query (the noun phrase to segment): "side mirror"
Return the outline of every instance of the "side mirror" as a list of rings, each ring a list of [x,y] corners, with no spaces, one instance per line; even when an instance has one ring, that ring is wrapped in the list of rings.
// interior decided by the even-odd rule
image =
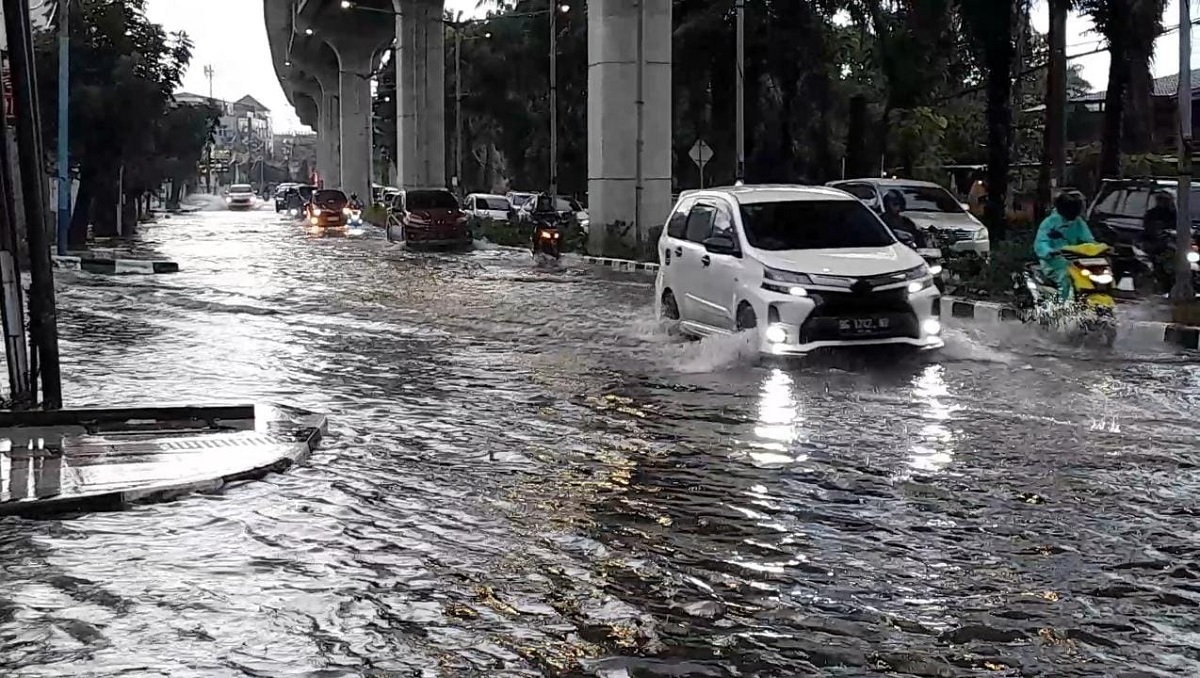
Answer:
[[[708,252],[716,254],[730,255],[734,255],[738,253],[738,249],[733,239],[727,236],[711,236],[703,241],[702,244]]]
[[[971,209],[970,203],[962,202],[960,203],[959,203],[961,208],[965,211],[969,212]]]
[[[894,230],[893,233],[897,239],[903,244],[911,248],[915,248],[915,239],[912,234],[906,231],[898,230]]]

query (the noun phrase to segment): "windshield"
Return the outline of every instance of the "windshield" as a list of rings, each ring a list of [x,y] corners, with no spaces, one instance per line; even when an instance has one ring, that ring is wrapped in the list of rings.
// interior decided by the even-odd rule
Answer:
[[[520,207],[527,203],[532,198],[532,194],[513,193],[510,197],[511,204],[515,207]]]
[[[326,189],[314,191],[312,199],[314,203],[324,207],[344,207],[347,202],[346,196],[341,190]]]
[[[742,204],[741,211],[747,239],[753,247],[770,251],[850,248],[863,247],[884,247],[896,243],[895,239],[874,213],[857,200],[794,201]]]
[[[905,211],[915,211],[960,214],[964,211],[959,201],[947,191],[939,187],[913,186],[898,186],[898,187],[884,189],[885,195],[888,190],[897,190],[902,193],[906,203]]]
[[[253,191],[252,187],[249,185],[238,184],[240,185],[232,185],[230,188],[230,193],[252,193]]]
[[[459,206],[453,194],[447,191],[417,191],[408,191],[405,202],[408,210],[451,209],[455,209]]]
[[[510,208],[507,199],[498,197],[477,197],[476,202],[477,208],[480,209],[506,211]]]

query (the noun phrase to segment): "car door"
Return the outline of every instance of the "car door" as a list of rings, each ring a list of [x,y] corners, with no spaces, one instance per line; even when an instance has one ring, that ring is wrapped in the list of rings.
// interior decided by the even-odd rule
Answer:
[[[737,286],[741,269],[741,247],[735,225],[734,214],[730,205],[723,201],[716,201],[713,206],[715,210],[709,237],[722,236],[730,239],[738,246],[737,253],[716,253],[705,250],[700,258],[701,268],[697,277],[703,318],[700,322],[713,327],[729,331],[736,330],[736,309],[738,301]]]
[[[663,289],[671,289],[682,317],[681,297],[684,283],[683,270],[679,264],[683,259],[683,244],[686,238],[686,223],[693,200],[687,199],[678,202],[671,214],[659,242],[659,261]]]
[[[715,315],[706,298],[706,293],[703,287],[705,269],[709,266],[711,259],[703,243],[710,235],[717,210],[715,204],[708,200],[697,200],[689,210],[685,228],[685,238],[676,246],[675,255],[678,261],[673,265],[677,267],[676,273],[681,280],[680,291],[676,296],[680,309],[681,318],[709,326],[715,326],[711,322]]]

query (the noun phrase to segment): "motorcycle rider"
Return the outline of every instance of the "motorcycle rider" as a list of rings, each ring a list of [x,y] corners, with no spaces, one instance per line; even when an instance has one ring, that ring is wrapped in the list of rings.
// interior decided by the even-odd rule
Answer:
[[[906,200],[900,191],[893,189],[884,194],[882,201],[884,209],[881,217],[884,222],[893,232],[902,231],[911,235],[914,241],[914,246],[918,248],[928,247],[925,233],[920,230],[911,219],[902,214],[906,207]]]
[[[1082,215],[1084,204],[1083,196],[1077,191],[1067,188],[1056,197],[1053,211],[1040,223],[1034,244],[1034,251],[1039,261],[1043,275],[1057,282],[1061,301],[1068,301],[1071,297],[1073,289],[1068,270],[1068,261],[1059,253],[1063,247],[1095,242],[1095,239]]]
[[[556,228],[558,215],[555,209],[554,200],[552,197],[545,194],[538,194],[534,200],[530,213],[530,218],[532,230],[531,239],[536,247],[537,232],[540,225],[546,224]]]
[[[362,206],[356,193],[352,193],[349,199],[348,204],[349,208],[353,210],[362,210]]]

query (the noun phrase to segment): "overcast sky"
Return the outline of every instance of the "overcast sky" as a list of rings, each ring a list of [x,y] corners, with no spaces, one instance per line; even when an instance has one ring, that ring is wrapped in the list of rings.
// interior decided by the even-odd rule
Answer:
[[[212,84],[213,96],[233,101],[249,94],[271,109],[275,129],[279,133],[303,128],[279,86],[271,61],[263,17],[262,0],[149,0],[149,17],[171,31],[186,30],[195,44],[192,64],[185,77],[183,90],[200,94],[208,94],[208,84],[203,72],[204,65],[211,65],[215,72]],[[1080,54],[1103,46],[1098,37],[1090,32],[1090,22],[1073,16],[1068,25],[1068,54]],[[1154,71],[1157,76],[1177,72],[1178,33],[1171,33],[1159,39]],[[1084,66],[1084,76],[1095,88],[1103,89],[1107,76],[1108,56],[1102,52],[1074,61]],[[453,11],[462,10],[468,15],[477,12],[478,0],[446,0],[446,6]],[[1179,0],[1170,0],[1164,24],[1171,27],[1178,24]],[[1048,23],[1044,0],[1040,0],[1042,6],[1035,10],[1035,28],[1045,32]],[[1200,53],[1193,60],[1193,65],[1200,63]]]

